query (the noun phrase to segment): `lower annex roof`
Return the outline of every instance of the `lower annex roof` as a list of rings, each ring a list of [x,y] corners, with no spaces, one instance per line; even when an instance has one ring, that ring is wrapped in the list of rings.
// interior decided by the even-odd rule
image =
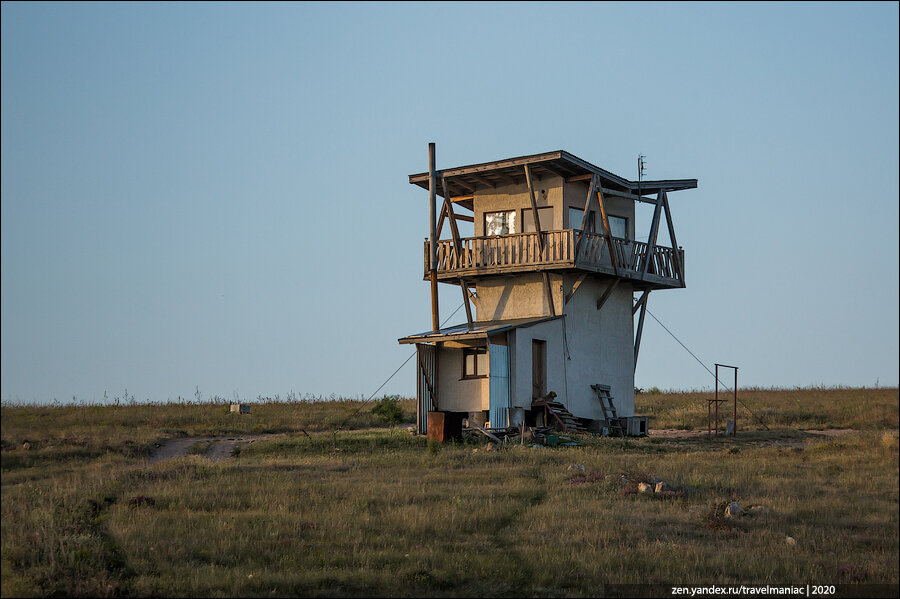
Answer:
[[[466,323],[445,328],[436,332],[430,331],[403,337],[398,340],[400,344],[407,344],[427,342],[433,343],[447,341],[479,339],[485,338],[490,335],[517,328],[523,328],[537,324],[563,318],[563,315],[551,316],[473,322],[471,330]]]

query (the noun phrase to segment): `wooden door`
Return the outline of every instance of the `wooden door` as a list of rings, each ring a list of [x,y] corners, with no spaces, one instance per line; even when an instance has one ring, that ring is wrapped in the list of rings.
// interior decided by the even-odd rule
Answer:
[[[533,401],[546,395],[546,342],[542,340],[532,340],[532,361],[533,389],[532,393]]]

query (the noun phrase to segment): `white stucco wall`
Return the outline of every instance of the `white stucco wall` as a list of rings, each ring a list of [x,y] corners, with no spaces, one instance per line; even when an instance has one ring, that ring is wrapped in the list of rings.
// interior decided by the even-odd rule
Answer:
[[[437,409],[441,411],[466,412],[489,409],[489,378],[467,379],[462,379],[462,367],[463,349],[455,348],[437,347],[438,371],[438,402]]]
[[[528,186],[524,183],[516,185],[512,184],[493,188],[479,188],[474,194],[474,214],[475,236],[484,236],[484,213],[489,212],[509,210],[516,210],[516,233],[523,233],[523,210],[532,208]],[[552,206],[552,222],[541,221],[542,230],[559,230],[563,228],[563,179],[559,177],[548,177],[541,180],[534,179],[535,202],[538,207]]]
[[[610,282],[589,276],[581,285],[566,307],[566,337],[568,342],[569,356],[566,363],[569,410],[576,416],[595,419],[603,418],[599,402],[589,385],[604,384],[611,386],[611,392],[619,416],[634,416],[634,398],[633,323],[631,310],[633,303],[633,288],[628,282],[620,282],[601,309],[597,311],[596,304]],[[577,276],[569,275],[566,280],[570,289]]]
[[[475,318],[480,321],[546,316],[551,315],[544,290],[542,274],[534,272],[503,277],[479,279],[476,283]],[[563,276],[550,273],[549,278],[556,314],[560,313],[563,300]]]
[[[563,318],[516,329],[510,335],[511,350],[510,355],[510,380],[512,407],[530,408],[532,400],[532,385],[533,381],[532,364],[532,340],[540,340],[546,342],[546,391],[555,391],[560,398],[565,397],[566,375]]]

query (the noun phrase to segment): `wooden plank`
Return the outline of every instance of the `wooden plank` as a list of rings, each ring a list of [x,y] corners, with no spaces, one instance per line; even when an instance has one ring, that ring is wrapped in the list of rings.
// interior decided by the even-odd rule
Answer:
[[[592,180],[596,175],[593,173],[583,174],[566,178],[566,182],[576,182],[588,180]]]
[[[458,221],[474,222],[474,216],[470,215],[467,215],[457,214],[453,217]]]
[[[551,316],[555,316],[556,314],[553,300],[552,293],[549,281],[549,276],[546,271],[542,271],[543,281],[544,285]]]
[[[458,250],[461,244],[460,238],[452,203],[447,200],[446,194],[445,196],[443,208],[447,213],[449,217],[452,235],[455,248]],[[443,190],[446,192],[448,188],[448,183],[446,178],[442,176],[441,181]]]
[[[460,287],[462,292],[464,303],[467,320],[467,328],[472,331],[473,325],[473,321],[471,308],[469,300],[468,287],[466,282],[464,279],[460,279]]]
[[[618,258],[614,250],[612,238],[604,203],[602,193],[598,187],[596,194],[599,204],[602,222],[603,222],[604,232],[609,253],[614,272],[618,275]]]
[[[462,195],[458,196],[452,196],[448,199],[452,202],[456,203],[474,199],[474,195]]]
[[[664,191],[660,191],[657,200],[652,219],[651,228],[648,238],[646,253],[644,263],[641,274],[641,279],[647,278],[648,268],[653,256],[655,249],[660,217],[661,205],[663,197]]]
[[[602,308],[621,279],[615,278],[609,285],[602,296],[597,302],[596,306],[598,311]]]
[[[568,303],[586,278],[588,276],[587,273],[582,273],[578,278],[573,285],[571,290],[566,296],[563,303]]]
[[[635,304],[632,310],[632,316],[636,313],[646,301],[649,291],[644,291],[642,294],[640,299]]]
[[[446,209],[446,203],[442,208],[440,213],[440,217],[438,221],[437,227],[436,234],[437,239],[440,239],[440,236],[447,212]]]
[[[579,254],[582,243],[585,236],[586,228],[589,219],[590,211],[593,195],[593,189],[597,183],[596,179],[596,175],[593,175],[589,185],[580,229],[580,233],[576,242],[573,259],[577,262],[579,258]]]
[[[645,315],[649,298],[649,290],[644,293],[644,294],[640,311],[639,321],[635,340],[634,351],[634,370],[636,373],[636,368],[639,352]]]
[[[539,248],[542,254],[544,245],[542,231],[534,192],[534,188],[530,168],[528,164],[525,164],[524,167],[526,180],[529,192],[530,201],[532,208],[533,217],[535,226],[535,231],[537,235]]]
[[[652,198],[645,197],[641,195],[634,194],[611,189],[605,187],[601,187],[601,191],[608,196],[620,197],[623,198],[646,203],[655,204],[656,200]]]
[[[683,266],[681,262],[680,256],[669,206],[667,199],[667,194],[664,189],[663,194],[663,206],[669,234],[670,241],[673,251],[673,258],[678,279],[680,280],[682,286],[684,286],[684,273]]]
[[[457,267],[461,266],[461,259],[462,245],[456,221],[456,215],[454,214],[452,202],[449,201],[448,184],[446,177],[441,177],[442,187],[445,192],[444,209],[448,213],[453,237],[454,251],[455,259],[451,265]],[[471,309],[464,279],[460,279],[459,283],[463,297],[467,321],[467,326],[470,331],[473,326],[473,322]]]

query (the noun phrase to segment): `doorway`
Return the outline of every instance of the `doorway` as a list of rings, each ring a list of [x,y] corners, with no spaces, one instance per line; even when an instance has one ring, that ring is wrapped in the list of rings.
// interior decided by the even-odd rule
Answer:
[[[532,340],[532,399],[536,400],[546,395],[546,341],[542,340]]]

